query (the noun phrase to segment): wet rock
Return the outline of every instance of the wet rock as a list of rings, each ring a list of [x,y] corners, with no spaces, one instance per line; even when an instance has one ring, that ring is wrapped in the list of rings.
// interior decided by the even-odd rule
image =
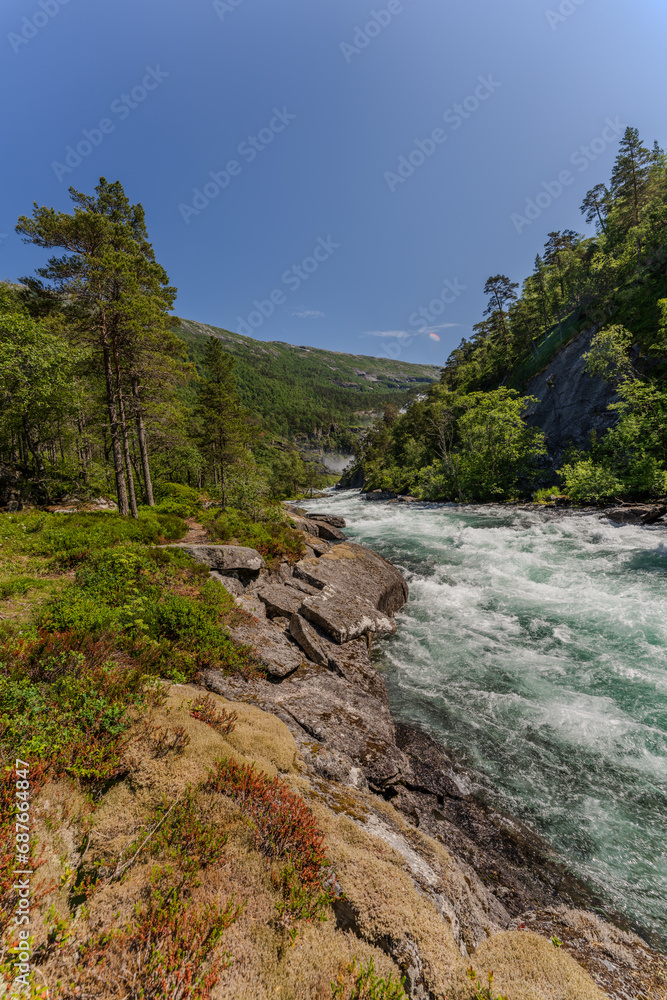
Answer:
[[[615,523],[644,524],[650,524],[658,522],[667,512],[667,506],[662,505],[658,506],[641,504],[643,505],[622,506],[615,508],[609,508],[604,511],[604,515]]]
[[[305,558],[298,562],[294,569],[294,576],[320,589],[328,585],[347,595],[356,595],[384,614],[391,615],[402,608],[408,597],[408,587],[401,573],[385,558],[365,547],[348,541],[332,548],[319,559]]]
[[[276,585],[264,587],[257,592],[258,599],[265,605],[268,618],[283,617],[289,618],[297,612],[303,600],[303,595],[298,591],[290,587]]]

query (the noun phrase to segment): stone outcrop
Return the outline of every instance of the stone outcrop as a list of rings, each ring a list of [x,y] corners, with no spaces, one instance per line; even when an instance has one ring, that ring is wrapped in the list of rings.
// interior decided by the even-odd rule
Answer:
[[[260,570],[265,568],[264,559],[258,551],[252,548],[240,546],[222,544],[218,545],[214,544],[206,545],[182,543],[174,543],[168,547],[180,548],[198,561],[224,576],[226,575],[235,576],[242,580],[256,579]]]
[[[558,467],[567,448],[571,444],[578,448],[588,448],[593,429],[600,436],[617,420],[616,415],[608,410],[609,405],[618,400],[613,385],[599,377],[591,377],[584,372],[585,364],[583,356],[589,349],[596,327],[581,333],[557,354],[545,370],[530,380],[524,394],[536,397],[539,402],[528,411],[527,423],[544,431],[550,460]]]
[[[260,568],[256,579],[248,578],[238,602],[255,620],[232,631],[233,639],[253,647],[268,676],[248,680],[209,669],[200,673],[199,683],[232,702],[250,704],[281,719],[293,735],[305,772],[320,795],[336,812],[340,811],[402,858],[407,879],[440,915],[464,959],[498,933],[524,928],[554,927],[557,913],[567,922],[573,906],[589,910],[602,904],[558,862],[547,844],[520,823],[504,817],[474,796],[468,777],[440,744],[414,727],[393,722],[384,681],[370,661],[369,639],[380,630],[394,630],[393,616],[407,600],[408,588],[400,572],[380,555],[348,541],[326,547],[319,556],[313,550],[293,567],[283,564],[279,574]],[[383,948],[407,972],[408,994],[413,999],[441,997],[430,985],[432,974],[426,936],[419,942],[391,933],[381,938],[372,937],[352,892],[335,907],[337,926]],[[594,969],[595,947],[578,933],[575,958]],[[387,803],[405,826],[386,817]],[[606,995],[620,999],[626,996],[620,987]],[[426,841],[443,853],[437,860]],[[611,936],[623,934],[607,923]],[[357,805],[357,796],[365,796],[363,809]]]
[[[369,602],[379,611],[391,616],[404,605],[408,596],[407,584],[401,574],[387,559],[363,546],[348,541],[333,548],[320,559],[305,558],[296,564],[294,574],[308,583],[323,590],[328,585],[343,594],[355,595]]]

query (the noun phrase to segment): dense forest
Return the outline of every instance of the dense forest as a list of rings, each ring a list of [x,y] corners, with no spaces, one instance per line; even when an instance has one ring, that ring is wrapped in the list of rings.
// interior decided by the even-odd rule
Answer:
[[[119,512],[137,517],[141,506],[169,505],[174,483],[209,492],[213,498],[239,508],[257,498],[290,495],[333,481],[316,456],[327,448],[350,452],[361,431],[390,401],[402,406],[437,378],[437,369],[279,344],[262,344],[245,337],[178,319],[171,314],[176,292],[154,255],[141,205],[131,204],[120,183],[101,179],[92,197],[71,188],[72,213],[35,205],[32,217],[22,216],[16,228],[25,241],[53,252],[45,265],[16,284],[0,283],[0,504],[47,503],[65,497],[116,496]]]
[[[552,232],[521,287],[504,274],[490,276],[484,290],[489,302],[482,319],[449,357],[439,381],[402,415],[390,405],[365,439],[358,453],[357,468],[363,467],[367,486],[443,501],[479,501],[549,495],[560,490],[574,502],[605,502],[615,498],[653,498],[667,494],[667,158],[657,143],[647,149],[635,128],[628,127],[621,141],[609,184],[598,183],[586,195],[580,209],[587,223],[595,223],[595,236],[582,236],[571,230]],[[612,427],[598,439],[593,433],[587,450],[571,448],[556,471],[546,459],[548,443],[543,433],[525,421],[532,399],[522,394],[529,379],[546,367],[555,354],[584,330],[596,331],[586,356],[586,374],[610,380],[616,389]]]

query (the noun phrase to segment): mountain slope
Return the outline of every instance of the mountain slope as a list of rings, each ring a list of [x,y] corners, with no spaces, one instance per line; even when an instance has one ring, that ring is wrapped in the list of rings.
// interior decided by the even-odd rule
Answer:
[[[200,364],[207,337],[218,336],[226,350],[236,358],[235,371],[239,396],[244,405],[262,417],[268,429],[285,437],[314,437],[326,448],[350,447],[350,436],[354,436],[389,404],[401,407],[439,378],[438,367],[363,356],[277,342],[263,342],[222,329],[189,320],[179,320],[180,326],[175,332],[184,340],[194,364]]]

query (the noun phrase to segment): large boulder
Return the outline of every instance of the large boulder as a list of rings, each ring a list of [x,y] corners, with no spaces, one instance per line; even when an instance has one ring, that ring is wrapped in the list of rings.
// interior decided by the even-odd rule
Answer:
[[[319,522],[338,528],[346,528],[346,522],[344,518],[336,515],[322,514],[309,512],[305,515],[312,521]]]
[[[276,585],[261,588],[256,595],[266,608],[266,613],[269,618],[282,617],[289,618],[298,611],[304,598],[304,594],[291,587]]]
[[[230,630],[231,637],[237,643],[248,645],[253,648],[258,659],[265,668],[270,677],[282,679],[295,671],[304,662],[305,658],[296,643],[287,636],[268,619],[260,619],[251,624],[238,626]]]
[[[233,545],[214,545],[179,543],[174,543],[168,547],[179,548],[188,553],[192,558],[224,576],[233,575],[243,580],[256,578],[260,570],[265,568],[265,561],[258,551],[252,548]]]
[[[393,634],[396,630],[396,625],[393,619],[379,611],[371,602],[351,592],[342,592],[328,587],[319,594],[306,597],[301,604],[300,613],[303,617],[318,626],[338,644],[346,643],[369,633],[381,634],[386,633]]]
[[[407,583],[399,571],[385,558],[365,547],[348,541],[333,547],[319,558],[306,557],[295,565],[294,576],[323,591],[325,586],[330,586],[341,594],[357,597],[384,615],[391,615],[402,608],[408,597]]]

